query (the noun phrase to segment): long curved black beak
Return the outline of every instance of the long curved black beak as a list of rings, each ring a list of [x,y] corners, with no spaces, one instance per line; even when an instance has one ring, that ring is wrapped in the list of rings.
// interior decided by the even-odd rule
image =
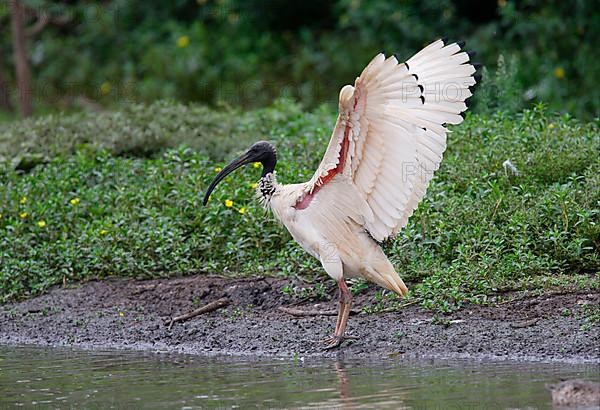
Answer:
[[[205,194],[203,201],[203,205],[207,204],[209,196],[217,185],[220,182],[228,175],[237,169],[249,163],[254,162],[254,160],[248,152],[237,158],[233,160],[219,172],[215,178],[211,183],[208,188]]]

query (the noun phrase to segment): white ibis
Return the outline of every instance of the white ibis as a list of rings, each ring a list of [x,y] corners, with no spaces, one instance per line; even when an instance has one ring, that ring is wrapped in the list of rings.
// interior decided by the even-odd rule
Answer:
[[[314,175],[308,182],[286,185],[278,183],[275,170],[277,159],[276,150],[270,143],[263,141],[253,144],[248,151],[224,167],[209,186],[204,198],[205,206],[213,189],[224,177],[245,164],[260,162],[264,168],[257,189],[258,198],[265,207],[270,208],[304,250],[319,260],[327,274],[337,281],[340,291],[337,323],[333,335],[324,340],[327,348],[339,346],[344,339],[352,298],[345,281],[347,277],[362,277],[402,296],[409,290],[380,247],[380,242],[395,235],[403,228],[423,197],[434,172],[438,169],[446,146],[447,124],[462,123],[467,99],[472,95],[471,88],[477,83],[476,66],[470,63],[471,54],[460,50],[464,43],[447,43],[444,39],[433,42],[404,63],[399,63],[395,56],[386,57],[382,52],[374,57],[356,80],[354,86],[345,85],[339,93],[339,115],[330,141],[321,163]]]

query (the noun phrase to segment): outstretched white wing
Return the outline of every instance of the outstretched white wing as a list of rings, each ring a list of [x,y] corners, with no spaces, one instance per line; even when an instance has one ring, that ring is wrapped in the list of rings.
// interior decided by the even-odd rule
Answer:
[[[394,56],[387,58],[382,54],[377,55],[356,79],[354,87],[347,85],[342,88],[339,99],[339,116],[326,152],[318,169],[307,185],[307,190],[296,206],[299,210],[310,206],[312,197],[327,183],[334,183],[334,176],[342,173],[353,184],[373,212],[365,218],[364,225],[374,239],[381,241],[396,234],[405,225],[423,197],[434,172],[439,167],[446,144],[446,124],[459,124],[463,119],[462,113],[467,109],[465,100],[472,95],[470,88],[476,84],[475,68],[470,62],[470,57],[457,43],[445,44],[443,40],[438,40],[426,47],[404,63],[399,63]]]

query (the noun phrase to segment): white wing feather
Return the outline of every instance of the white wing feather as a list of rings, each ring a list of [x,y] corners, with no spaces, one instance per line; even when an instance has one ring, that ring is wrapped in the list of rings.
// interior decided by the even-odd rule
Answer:
[[[428,184],[439,166],[446,147],[446,124],[459,124],[464,119],[461,115],[467,108],[465,102],[472,94],[469,88],[476,83],[474,66],[469,63],[469,55],[456,43],[446,45],[443,40],[438,40],[423,49],[405,63],[398,63],[397,59],[379,54],[371,61],[356,80],[354,87],[347,85],[341,89],[339,101],[339,116],[326,152],[318,170],[307,184],[306,195],[312,195],[336,173],[340,173],[353,184],[372,212],[364,218],[364,226],[375,240],[381,241],[396,234],[403,228],[425,194]],[[328,206],[319,200],[319,207]]]

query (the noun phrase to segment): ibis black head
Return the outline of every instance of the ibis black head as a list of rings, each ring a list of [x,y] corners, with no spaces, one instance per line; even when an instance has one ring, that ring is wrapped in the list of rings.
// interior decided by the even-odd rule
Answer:
[[[262,163],[263,168],[262,177],[273,172],[275,168],[277,160],[276,151],[275,147],[271,144],[265,141],[260,141],[253,144],[244,154],[233,160],[219,172],[208,188],[204,197],[203,203],[205,206],[210,195],[218,183],[235,170],[247,164],[257,162]]]

